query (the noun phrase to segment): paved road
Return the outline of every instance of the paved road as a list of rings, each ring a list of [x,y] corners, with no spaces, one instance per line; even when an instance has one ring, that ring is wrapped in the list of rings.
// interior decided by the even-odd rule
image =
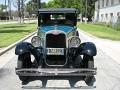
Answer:
[[[97,73],[98,71],[96,78],[97,80],[95,84],[97,87],[94,89],[92,90],[120,90],[120,65],[114,60],[110,57],[104,52],[100,49],[98,47],[98,54],[95,58],[95,66],[98,68]],[[18,78],[15,74],[15,70],[17,58],[18,57],[14,55],[14,49],[12,50],[7,54],[3,56],[0,56],[3,57],[6,61],[7,62],[0,70],[0,90],[24,90],[21,87],[21,83]],[[52,80],[47,82],[47,87],[58,87],[56,86],[61,87],[61,86],[64,87],[69,87],[69,85],[68,81],[64,80],[56,81],[57,80]],[[85,34],[80,34],[80,36],[82,39],[82,41],[88,41],[88,39],[83,35]],[[38,84],[42,84],[37,82],[40,82],[38,81],[34,82],[33,82],[29,84],[29,85],[34,83],[34,85]],[[78,82],[77,85],[82,85],[79,83],[83,83],[81,84],[85,85],[84,82]],[[11,54],[8,58],[7,55],[9,55],[10,52]],[[72,90],[74,89],[69,89]],[[52,88],[51,90],[53,90]],[[56,88],[55,90],[57,90]],[[64,90],[66,90],[65,88]],[[96,44],[97,46],[97,43]],[[10,57],[12,58],[9,58]],[[1,58],[0,59],[1,61]]]

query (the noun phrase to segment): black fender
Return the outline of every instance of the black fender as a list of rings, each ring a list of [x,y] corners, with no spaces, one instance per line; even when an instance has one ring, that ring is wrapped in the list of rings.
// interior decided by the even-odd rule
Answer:
[[[15,53],[16,55],[20,55],[27,52],[31,52],[31,50],[35,47],[31,46],[33,45],[27,42],[21,42],[17,44],[15,49]]]
[[[86,54],[90,56],[96,56],[97,52],[97,50],[95,44],[91,42],[84,42],[86,43],[82,43],[79,48],[79,49],[81,53],[82,54]]]
[[[37,60],[41,59],[41,56],[43,56],[43,48],[41,47],[35,47],[31,52],[32,56],[33,54],[36,59]]]

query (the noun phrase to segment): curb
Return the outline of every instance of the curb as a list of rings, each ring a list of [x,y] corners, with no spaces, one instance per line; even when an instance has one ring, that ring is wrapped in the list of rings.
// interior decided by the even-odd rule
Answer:
[[[4,49],[0,51],[0,57],[2,55],[11,49],[15,47],[17,43],[22,42],[29,38],[37,33],[37,31],[34,32],[30,34],[18,41],[12,44]]]
[[[91,37],[97,39],[103,39],[101,38],[96,37],[91,34],[90,34],[79,28],[78,29],[78,30]]]

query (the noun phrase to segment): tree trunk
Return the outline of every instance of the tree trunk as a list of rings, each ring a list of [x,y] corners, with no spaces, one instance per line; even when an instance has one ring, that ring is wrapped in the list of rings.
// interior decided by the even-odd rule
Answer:
[[[92,20],[92,16],[88,16],[88,22],[91,22]]]
[[[18,0],[18,13],[19,19],[19,23],[21,23],[21,7],[20,2],[21,4],[20,0]]]
[[[21,11],[22,23],[24,23],[24,2],[25,1],[21,0]]]

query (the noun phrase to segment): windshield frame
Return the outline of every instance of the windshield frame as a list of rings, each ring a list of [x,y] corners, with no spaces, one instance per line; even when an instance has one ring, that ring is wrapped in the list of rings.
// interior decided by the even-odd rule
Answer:
[[[40,15],[39,13],[38,24],[40,27],[41,25],[44,26],[59,25],[63,25],[72,26],[76,26],[77,20],[77,15],[74,13],[41,13]],[[55,19],[51,18],[51,15],[54,15],[58,16],[56,15],[61,16],[59,15],[64,16],[61,20],[60,17],[58,20],[57,18]]]

